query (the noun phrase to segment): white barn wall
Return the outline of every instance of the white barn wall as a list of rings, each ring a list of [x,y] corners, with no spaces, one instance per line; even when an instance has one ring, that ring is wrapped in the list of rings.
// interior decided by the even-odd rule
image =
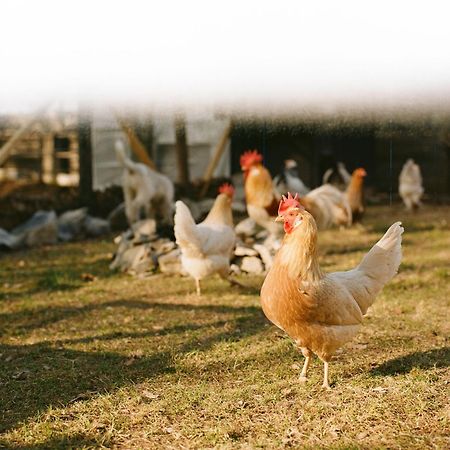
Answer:
[[[93,159],[93,188],[101,190],[109,186],[121,184],[122,169],[115,156],[114,145],[116,139],[122,139],[126,146],[127,152],[131,154],[127,138],[116,121],[112,112],[105,109],[94,111],[92,127]],[[186,135],[189,152],[189,168],[191,181],[202,177],[218,143],[222,135],[229,123],[229,119],[216,118],[213,113],[202,116],[186,115]],[[152,150],[153,157],[159,169],[173,180],[177,181],[177,170],[175,146],[175,137],[174,122],[172,117],[162,117],[154,119],[154,146]],[[228,142],[223,155],[215,171],[214,176],[230,176],[230,142]]]

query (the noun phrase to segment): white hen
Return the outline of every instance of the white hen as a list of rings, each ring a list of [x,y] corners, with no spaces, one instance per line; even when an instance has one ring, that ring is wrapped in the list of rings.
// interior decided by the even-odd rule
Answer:
[[[181,261],[183,267],[190,276],[195,279],[197,294],[201,295],[200,280],[215,273],[219,274],[224,279],[228,279],[231,255],[235,246],[235,234],[233,224],[231,205],[232,199],[232,194],[226,193],[231,187],[221,188],[222,193],[218,195],[212,208],[205,220],[199,224],[195,224],[190,211],[182,201],[176,201],[176,211],[174,219],[175,225],[174,229],[176,240],[182,252]]]
[[[399,193],[404,202],[407,209],[412,210],[418,208],[420,205],[420,201],[424,191],[422,184],[422,178],[420,168],[414,161],[413,159],[408,159],[403,167],[399,177]]]
[[[316,221],[318,228],[325,229],[334,225],[343,226],[349,226],[352,222],[352,212],[348,201],[344,193],[331,184],[325,184],[309,192],[301,201],[304,205],[313,215]]]
[[[141,213],[144,212],[146,218],[160,217],[164,223],[171,225],[172,221],[174,194],[174,186],[171,180],[166,176],[157,172],[144,164],[135,162],[126,156],[124,146],[121,140],[117,140],[115,144],[116,155],[118,160],[124,169],[123,180],[123,188],[125,203],[125,212],[130,225],[138,221],[141,217]]]

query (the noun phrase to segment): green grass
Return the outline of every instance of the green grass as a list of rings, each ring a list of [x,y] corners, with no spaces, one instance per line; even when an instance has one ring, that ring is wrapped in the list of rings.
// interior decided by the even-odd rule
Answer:
[[[428,206],[417,215],[407,214],[398,207],[371,207],[362,226],[347,230],[329,230],[319,234],[323,267],[328,271],[352,268],[392,221],[404,219],[404,258],[399,275],[385,288],[370,311],[357,338],[342,349],[331,365],[332,391],[321,390],[322,364],[315,358],[311,370],[311,379],[304,385],[297,381],[303,359],[286,336],[266,321],[259,306],[258,290],[263,278],[241,277],[248,289],[231,288],[219,279],[208,279],[203,286],[204,296],[197,299],[191,279],[158,275],[145,280],[110,272],[107,266],[115,246],[107,240],[67,244],[5,255],[0,260],[0,446],[13,449],[85,448],[312,448],[355,449],[449,448],[450,335],[449,320],[450,287],[450,214],[448,208]],[[83,281],[82,273],[94,274],[95,281]]]

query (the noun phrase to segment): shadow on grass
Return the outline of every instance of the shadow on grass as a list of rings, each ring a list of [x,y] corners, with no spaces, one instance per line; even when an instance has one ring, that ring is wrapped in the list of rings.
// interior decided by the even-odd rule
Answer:
[[[0,448],[3,448],[13,450],[34,450],[65,449],[94,448],[98,448],[99,443],[95,438],[82,434],[77,434],[70,436],[62,436],[51,438],[41,443],[36,444],[16,445],[10,443],[4,440],[0,440]],[[103,439],[102,444],[105,445],[109,445]]]
[[[154,308],[167,311],[186,311],[195,310],[219,313],[254,313],[261,310],[254,306],[235,307],[218,304],[199,304],[177,303],[168,303],[153,301],[145,301],[137,299],[120,299],[108,301],[101,303],[92,303],[81,306],[66,306],[46,307],[9,313],[0,314],[0,336],[10,333],[8,330],[14,329],[15,334],[40,328],[57,323],[57,322],[88,314],[92,312],[112,308],[121,308],[145,310]]]
[[[86,401],[100,394],[113,391],[130,383],[137,383],[166,374],[178,372],[190,372],[189,367],[177,368],[175,361],[182,355],[195,351],[203,353],[221,341],[235,341],[262,332],[267,322],[259,308],[253,307],[238,308],[209,305],[178,305],[161,304],[162,307],[191,309],[196,308],[224,311],[229,310],[239,314],[231,319],[215,321],[200,325],[196,323],[189,323],[159,331],[151,330],[121,335],[116,333],[78,340],[80,342],[98,339],[133,338],[151,337],[156,334],[183,333],[189,330],[206,329],[204,335],[199,337],[198,332],[186,337],[184,344],[146,356],[133,358],[127,355],[105,351],[91,352],[64,348],[60,342],[42,342],[30,345],[14,345],[0,344],[2,363],[0,367],[0,397],[2,401],[0,416],[0,433],[11,429],[21,422],[33,417],[38,413],[46,410],[49,406],[64,407],[76,401]],[[136,302],[135,307],[156,307],[152,304],[143,304]],[[54,448],[49,443],[47,448]],[[222,327],[226,322],[227,328]]]
[[[64,291],[76,290],[85,285],[85,283],[82,279],[82,273],[89,273],[96,277],[103,279],[109,278],[117,276],[117,273],[109,269],[109,260],[99,260],[92,263],[86,264],[58,264],[57,267],[44,267],[39,269],[31,268],[21,269],[20,278],[27,279],[32,278],[33,282],[32,286],[27,289],[21,290],[17,292],[0,292],[0,300],[12,300],[26,297],[45,292]],[[8,276],[8,272],[4,271],[1,278],[5,282],[9,281]],[[9,270],[17,270],[14,268]]]
[[[446,367],[450,366],[450,347],[444,347],[420,352],[416,352],[390,360],[375,368],[370,371],[372,376],[381,376],[403,374],[408,373],[415,368],[424,369],[428,369],[436,367]]]

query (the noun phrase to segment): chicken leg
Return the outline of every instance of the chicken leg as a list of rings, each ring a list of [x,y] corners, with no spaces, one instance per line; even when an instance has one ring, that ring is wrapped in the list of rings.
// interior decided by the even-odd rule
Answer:
[[[195,280],[196,284],[196,291],[198,296],[201,296],[201,293],[200,280],[196,278]]]
[[[307,377],[307,373],[309,366],[311,357],[310,356],[306,356],[308,357],[305,357],[305,361],[300,375],[299,379],[301,382],[305,382],[309,379]]]
[[[324,377],[322,387],[325,389],[330,390],[331,388],[329,384],[328,378],[329,376],[329,363],[326,361],[324,361]]]
[[[304,357],[305,357],[305,361],[299,378],[300,382],[306,382],[307,380],[307,373],[311,359],[311,352],[308,348],[302,347],[301,346],[301,351]]]

